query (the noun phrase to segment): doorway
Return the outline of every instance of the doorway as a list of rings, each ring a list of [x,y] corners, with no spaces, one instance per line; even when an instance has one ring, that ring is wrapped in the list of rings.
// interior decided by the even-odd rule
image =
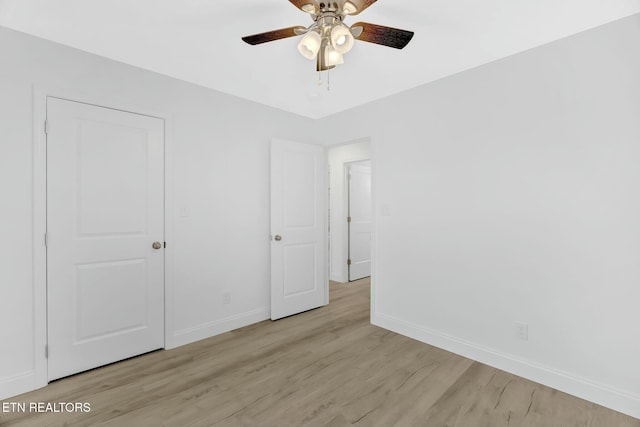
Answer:
[[[329,276],[331,281],[342,283],[349,283],[349,225],[348,220],[349,216],[348,207],[349,203],[348,194],[349,185],[348,174],[348,166],[361,162],[371,162],[372,153],[369,138],[365,138],[329,147],[328,151],[329,173],[329,209],[328,213],[329,219]],[[368,207],[372,208],[370,199]]]

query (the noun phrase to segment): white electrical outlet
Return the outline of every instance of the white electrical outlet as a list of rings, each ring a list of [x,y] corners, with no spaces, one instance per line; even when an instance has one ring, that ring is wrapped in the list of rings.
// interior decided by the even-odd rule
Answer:
[[[227,292],[226,291],[223,295],[223,302],[226,306],[227,305],[231,303],[231,293]]]
[[[528,339],[528,324],[523,322],[516,322],[515,325],[516,338],[522,340],[527,341]]]

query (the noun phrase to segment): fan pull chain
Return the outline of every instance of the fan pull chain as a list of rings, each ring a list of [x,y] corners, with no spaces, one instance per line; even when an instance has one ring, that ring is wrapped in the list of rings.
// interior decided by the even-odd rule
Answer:
[[[318,86],[322,86],[323,82],[322,75],[322,71],[318,71],[318,79],[317,84]],[[330,74],[329,70],[326,70],[327,80],[327,91],[330,91]]]

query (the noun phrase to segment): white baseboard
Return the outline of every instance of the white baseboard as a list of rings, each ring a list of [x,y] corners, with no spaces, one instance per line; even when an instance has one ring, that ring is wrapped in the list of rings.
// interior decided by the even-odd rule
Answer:
[[[271,318],[270,317],[270,308],[262,308],[233,316],[213,322],[208,323],[176,332],[171,338],[171,342],[165,343],[165,348],[169,349],[181,346],[239,328]],[[6,377],[0,378],[0,400],[7,399],[39,388],[36,384],[36,376],[34,370]]]
[[[372,324],[468,358],[528,379],[634,417],[640,419],[640,397],[617,389],[546,366],[537,363],[533,361],[525,360],[433,330],[379,312],[371,313]]]
[[[215,321],[203,324],[193,327],[181,330],[175,332],[171,338],[171,342],[165,344],[166,349],[174,348],[208,338],[265,320],[270,318],[270,308],[261,308],[254,310],[239,314]]]
[[[36,389],[35,372],[33,371],[28,371],[7,377],[0,378],[0,400],[7,399]]]

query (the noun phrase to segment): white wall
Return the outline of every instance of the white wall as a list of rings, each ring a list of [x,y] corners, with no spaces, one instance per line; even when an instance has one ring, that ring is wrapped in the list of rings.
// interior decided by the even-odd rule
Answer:
[[[614,408],[640,418],[640,225],[640,15],[619,21],[320,121],[335,133],[327,139],[335,141],[371,137],[376,221],[373,323],[382,326]],[[529,323],[529,341],[515,339],[516,321]],[[385,205],[391,216],[380,215]]]
[[[330,280],[345,282],[349,279],[346,262],[347,258],[347,230],[346,223],[347,211],[346,200],[345,163],[369,159],[371,158],[370,142],[366,139],[332,147],[328,151],[328,156],[330,172]]]
[[[167,242],[173,253],[173,294],[173,324],[169,331],[170,345],[183,344],[269,317],[269,140],[274,136],[306,142],[316,142],[308,131],[314,123],[310,120],[68,48],[5,29],[0,30],[0,326],[0,399],[34,388],[34,358],[42,357],[44,348],[34,349],[33,234],[33,85],[41,89],[54,88],[121,105],[139,106],[141,110],[165,111],[173,123],[173,176],[168,177],[174,196],[174,209],[167,214],[168,223],[173,226],[174,239]],[[223,292],[232,293],[232,304],[223,306]],[[189,217],[181,217],[184,207]]]

